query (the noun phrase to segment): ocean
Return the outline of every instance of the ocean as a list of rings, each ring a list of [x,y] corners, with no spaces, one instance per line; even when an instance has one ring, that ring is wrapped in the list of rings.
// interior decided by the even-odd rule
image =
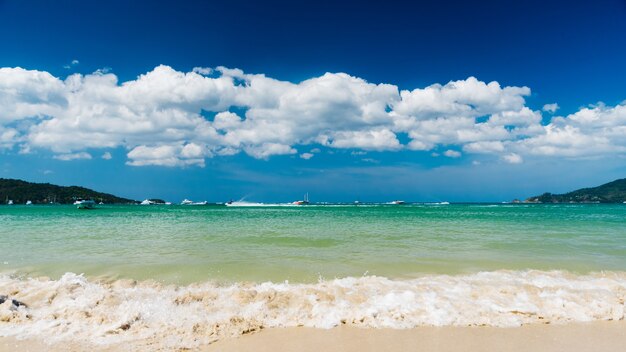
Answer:
[[[12,307],[9,300],[0,306],[0,336],[37,337],[58,341],[81,339],[100,344],[157,339],[168,348],[190,348],[222,338],[268,327],[305,326],[328,328],[340,325],[401,328],[456,325],[518,326],[524,324],[624,319],[626,292],[626,204],[427,204],[381,205],[358,205],[256,206],[251,207],[102,205],[93,210],[79,210],[72,206],[0,206],[0,294],[23,301],[28,307]]]

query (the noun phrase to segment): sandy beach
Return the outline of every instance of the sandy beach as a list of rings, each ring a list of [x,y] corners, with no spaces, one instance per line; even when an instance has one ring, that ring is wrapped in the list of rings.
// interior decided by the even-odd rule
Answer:
[[[335,351],[351,352],[382,351],[439,351],[444,352],[477,351],[505,351],[509,352],[526,351],[566,351],[570,352],[601,351],[620,351],[626,344],[626,321],[611,322],[576,323],[561,325],[543,325],[533,324],[515,328],[475,327],[424,327],[403,330],[395,329],[365,329],[350,327],[342,327],[331,329],[297,328],[274,328],[233,338],[227,338],[191,351],[213,352],[246,351],[264,352],[268,351],[298,351],[302,352]],[[160,345],[158,341],[141,341],[135,344],[100,346],[72,344],[62,344],[50,345],[38,340],[18,340],[11,338],[0,338],[0,351],[49,351],[53,352],[70,351],[96,351],[100,352],[121,351],[170,351]]]

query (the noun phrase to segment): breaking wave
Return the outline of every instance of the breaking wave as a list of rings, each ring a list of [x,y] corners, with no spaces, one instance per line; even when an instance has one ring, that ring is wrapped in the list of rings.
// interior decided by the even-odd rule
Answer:
[[[266,283],[239,283],[224,285],[210,282],[179,286],[161,284],[151,281],[138,282],[130,280],[94,281],[69,272],[57,280],[0,276],[0,294],[10,297],[0,307],[0,335],[21,338],[41,338],[49,342],[84,341],[95,344],[112,344],[128,342],[149,341],[165,348],[191,348],[210,343],[224,337],[235,336],[266,328],[300,326],[330,328],[343,324],[362,327],[403,329],[421,326],[471,326],[480,325],[506,327],[535,323],[559,323],[625,319],[626,272],[606,272],[583,275],[560,271],[495,271],[456,276],[433,275],[407,280],[396,280],[372,276],[321,281],[313,284]],[[15,306],[10,299],[16,299],[28,306]]]

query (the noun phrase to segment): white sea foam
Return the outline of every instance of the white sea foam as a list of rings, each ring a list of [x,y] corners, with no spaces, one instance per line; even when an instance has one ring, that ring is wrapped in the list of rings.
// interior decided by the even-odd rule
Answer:
[[[556,271],[496,271],[460,276],[433,275],[409,280],[392,280],[381,277],[342,278],[312,284],[266,283],[239,283],[225,286],[212,283],[201,283],[178,287],[149,282],[122,280],[110,282],[95,282],[70,272],[58,280],[42,279],[20,279],[0,275],[0,292],[28,304],[27,308],[13,306],[9,300],[0,306],[0,336],[29,337],[43,338],[50,342],[85,341],[96,344],[111,344],[125,342],[150,341],[166,348],[193,347],[209,343],[225,336],[233,336],[268,327],[304,326],[326,328],[344,324],[366,327],[410,328],[420,326],[461,326],[482,325],[506,327],[532,323],[557,323],[625,319],[626,273],[610,272],[582,275]]]

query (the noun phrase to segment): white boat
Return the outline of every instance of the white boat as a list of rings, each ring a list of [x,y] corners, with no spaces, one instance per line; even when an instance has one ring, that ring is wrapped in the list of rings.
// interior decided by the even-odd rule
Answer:
[[[401,205],[405,204],[405,201],[401,200],[395,200],[391,202],[390,203],[390,204],[397,205]]]
[[[192,200],[185,199],[179,204],[184,205],[207,205],[208,203],[208,201],[196,202],[190,201]]]
[[[27,201],[25,204],[28,205],[32,205],[33,204],[32,201],[28,200]]]
[[[234,201],[230,201],[225,203],[226,206],[233,207],[256,207],[267,206],[266,204],[262,203],[251,202],[243,201]]]
[[[294,201],[292,204],[295,205],[305,205],[309,204],[309,200],[308,193],[306,193],[303,200]]]
[[[14,204],[12,200],[8,200],[7,203],[7,205],[13,205]]]
[[[91,209],[95,208],[95,201],[91,200],[78,200],[73,203],[73,204],[77,206],[78,209]]]
[[[147,199],[143,201],[139,204],[144,205],[152,205],[156,203]]]

